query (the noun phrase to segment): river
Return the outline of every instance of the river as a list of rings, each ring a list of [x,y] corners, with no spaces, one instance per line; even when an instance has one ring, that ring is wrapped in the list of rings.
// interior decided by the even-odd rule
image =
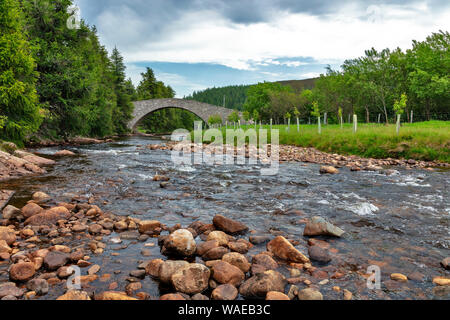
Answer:
[[[450,172],[441,171],[409,170],[394,168],[399,174],[389,175],[376,172],[351,172],[346,168],[336,175],[320,175],[318,164],[282,163],[277,176],[260,176],[260,167],[247,165],[177,167],[172,164],[169,151],[147,149],[145,145],[165,142],[156,138],[140,137],[130,137],[111,143],[68,148],[77,153],[76,157],[59,158],[56,165],[50,168],[47,174],[0,183],[0,189],[18,190],[11,204],[22,207],[34,191],[43,191],[59,201],[70,199],[73,195],[94,196],[98,205],[104,210],[119,215],[158,220],[170,226],[180,223],[185,227],[197,220],[209,223],[216,214],[222,214],[245,223],[255,235],[279,235],[299,241],[297,248],[306,253],[307,238],[303,237],[303,219],[318,215],[325,217],[347,232],[342,239],[326,239],[333,250],[333,260],[326,268],[332,275],[335,268],[348,270],[344,278],[334,279],[320,286],[325,299],[340,299],[340,295],[331,288],[335,286],[350,290],[356,299],[434,299],[432,277],[450,275],[439,264],[442,259],[449,256],[450,240],[449,232],[450,220]],[[161,257],[156,239],[150,239],[146,243],[126,239],[120,245],[108,242],[106,252],[99,256],[92,255],[91,262],[100,264],[102,272],[113,275],[107,281],[91,283],[94,290],[106,290],[111,282],[118,281],[119,290],[124,290],[130,271],[135,270],[140,262]],[[371,264],[381,266],[382,290],[368,290],[363,275]],[[170,290],[147,276],[142,282],[144,291],[155,297]],[[399,272],[416,278],[405,283],[390,281],[390,273]],[[170,183],[165,189],[151,179],[156,173],[170,177]],[[63,293],[65,289],[61,285],[40,299],[52,299]],[[34,151],[51,156],[59,148],[42,148]],[[249,256],[265,250],[265,245],[259,245],[250,250]],[[151,257],[141,256],[143,248],[151,251]],[[289,269],[283,266],[280,271],[289,278]],[[0,273],[0,282],[8,275]],[[110,252],[118,252],[118,256],[112,256]]]

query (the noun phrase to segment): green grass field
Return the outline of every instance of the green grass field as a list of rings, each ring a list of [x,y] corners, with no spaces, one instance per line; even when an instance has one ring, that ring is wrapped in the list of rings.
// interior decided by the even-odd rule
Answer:
[[[318,135],[318,125],[300,125],[300,133],[298,133],[296,124],[290,126],[290,131],[286,130],[288,126],[273,126],[273,129],[280,129],[280,144],[307,147],[312,147],[325,152],[376,158],[400,158],[443,162],[450,163],[450,121],[431,121],[409,124],[402,124],[399,135],[396,134],[396,124],[390,126],[375,124],[358,124],[358,130],[356,134],[353,133],[353,128],[351,124],[345,124],[342,130],[339,125],[332,125],[322,126],[322,134]],[[255,127],[253,126],[242,126],[243,129]],[[270,125],[262,127],[269,129]]]

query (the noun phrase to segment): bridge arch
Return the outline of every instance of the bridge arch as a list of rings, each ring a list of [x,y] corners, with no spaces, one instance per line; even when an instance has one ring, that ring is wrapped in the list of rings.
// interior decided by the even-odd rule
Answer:
[[[171,108],[177,108],[186,110],[192,112],[200,118],[206,123],[207,123],[210,117],[216,115],[221,115],[224,124],[233,110],[209,104],[198,102],[193,100],[177,99],[150,99],[152,100],[137,101],[133,102],[134,106],[133,118],[128,125],[129,129],[134,131],[139,121],[149,114],[160,109]]]

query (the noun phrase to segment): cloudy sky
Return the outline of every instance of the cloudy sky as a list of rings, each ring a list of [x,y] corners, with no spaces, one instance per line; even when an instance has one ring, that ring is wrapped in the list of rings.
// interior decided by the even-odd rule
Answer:
[[[91,25],[96,25],[102,42],[110,50],[116,45],[126,60],[128,74],[135,84],[139,83],[141,73],[147,66],[153,68],[158,78],[173,87],[180,98],[197,90],[235,84],[251,84],[263,81],[302,79],[318,76],[328,64],[337,69],[345,59],[358,57],[364,54],[364,50],[374,47],[378,49],[400,47],[404,49],[410,48],[412,39],[423,40],[432,32],[450,29],[450,0],[422,0],[414,1],[398,0],[358,1],[316,0],[74,0],[80,8],[83,19]]]

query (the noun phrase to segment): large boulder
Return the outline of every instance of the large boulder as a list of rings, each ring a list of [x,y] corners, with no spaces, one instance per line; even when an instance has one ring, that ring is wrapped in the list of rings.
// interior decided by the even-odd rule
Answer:
[[[213,223],[215,227],[219,230],[223,231],[230,234],[238,234],[246,232],[248,229],[248,227],[242,223],[225,217],[222,215],[216,215],[213,219]]]
[[[227,262],[223,261],[219,261],[213,265],[212,269],[213,279],[221,284],[231,284],[238,287],[245,278],[244,273],[237,267]]]
[[[163,253],[172,254],[182,256],[192,256],[196,251],[196,243],[192,234],[189,230],[183,229],[179,229],[170,234],[164,242]]]
[[[177,261],[168,260],[161,264],[160,268],[159,269],[159,280],[164,283],[170,283],[171,281],[172,275],[180,269],[190,264],[188,262],[179,260]]]
[[[263,273],[256,274],[244,282],[241,286],[239,291],[242,296],[250,298],[258,297],[265,298],[268,292],[275,291],[284,293],[284,289],[286,284],[286,280],[284,276],[276,271],[270,270]]]
[[[305,227],[304,232],[304,236],[316,236],[325,235],[330,236],[341,237],[345,232],[345,231],[335,226],[321,217],[315,216],[308,221]]]
[[[21,262],[12,265],[9,272],[9,276],[12,281],[26,281],[31,279],[35,274],[35,267],[34,263],[30,262]]]
[[[290,262],[305,263],[309,262],[309,258],[308,258],[293,246],[288,240],[281,236],[278,236],[267,244],[267,248],[269,252],[272,252],[275,256],[279,258]]]
[[[25,225],[32,225],[36,226],[47,225],[52,225],[56,224],[60,220],[68,220],[71,216],[71,215],[68,209],[64,207],[55,207],[48,210],[46,210],[38,214],[32,216],[25,221]]]
[[[175,289],[179,292],[185,293],[190,295],[200,293],[207,289],[209,281],[210,275],[210,270],[205,265],[193,263],[186,266],[176,271],[171,277],[172,283]]]
[[[10,228],[0,226],[0,240],[4,240],[8,245],[12,245],[16,240],[16,236],[14,230]]]

